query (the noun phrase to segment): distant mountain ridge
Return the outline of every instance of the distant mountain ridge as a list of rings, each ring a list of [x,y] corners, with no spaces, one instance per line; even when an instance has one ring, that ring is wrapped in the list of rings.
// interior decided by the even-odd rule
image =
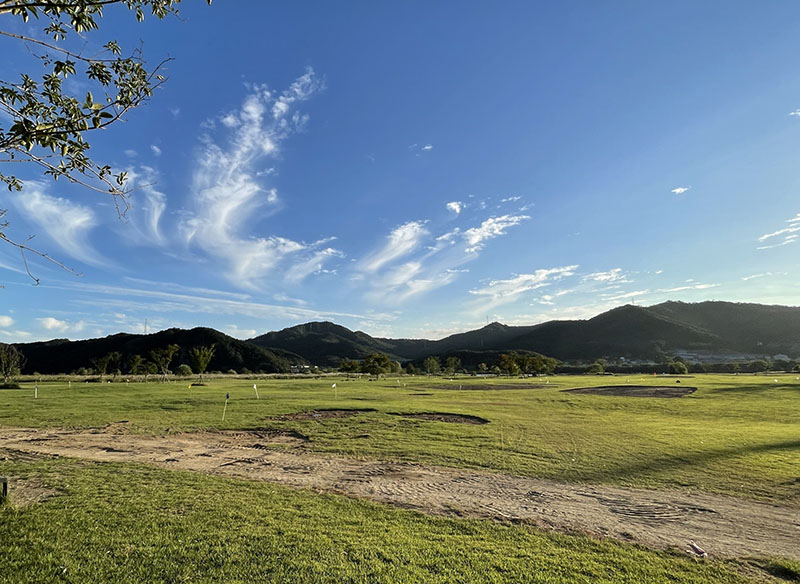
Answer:
[[[121,333],[103,338],[78,341],[59,339],[43,342],[14,344],[26,357],[25,373],[64,373],[92,366],[92,360],[114,351],[121,353],[123,365],[131,355],[138,354],[147,359],[150,350],[177,343],[181,348],[172,363],[173,370],[181,363],[189,363],[188,353],[192,347],[215,344],[217,350],[207,370],[285,373],[299,365],[338,366],[343,359],[358,360],[372,353],[385,353],[397,361],[419,361],[430,355],[459,356],[465,364],[492,363],[502,351],[535,352],[564,361],[591,361],[597,358],[640,360],[655,360],[680,354],[688,360],[725,360],[785,355],[792,359],[800,358],[800,307],[795,307],[714,301],[693,303],[671,301],[649,307],[621,306],[586,320],[551,321],[531,326],[510,326],[494,322],[479,329],[452,335],[439,340],[379,338],[329,322],[311,322],[267,333],[243,342],[210,328],[170,329],[147,335]]]
[[[691,303],[670,301],[649,307],[621,306],[587,320],[552,321],[530,326],[514,326],[492,323],[479,329],[449,336],[439,340],[375,338],[329,322],[308,323],[255,337],[249,341],[265,348],[279,348],[301,355],[311,362],[320,365],[335,365],[342,359],[359,359],[370,353],[383,352],[398,360],[416,360],[429,355],[444,355],[462,351],[491,351],[518,350],[533,351],[563,360],[591,360],[598,358],[656,359],[661,355],[673,355],[679,352],[699,358],[723,357],[736,355],[765,356],[784,354],[790,357],[800,357],[800,307],[795,307],[714,301]]]
[[[194,347],[215,345],[215,353],[208,366],[208,371],[228,371],[232,369],[240,373],[244,369],[274,373],[289,372],[294,364],[307,363],[302,357],[278,348],[271,350],[233,338],[211,328],[198,327],[190,330],[173,328],[147,335],[120,333],[103,338],[75,341],[63,339],[14,345],[25,355],[26,362],[23,372],[28,373],[38,372],[44,374],[67,373],[83,367],[92,368],[92,360],[112,352],[119,352],[121,356],[121,369],[126,372],[125,364],[132,355],[141,355],[146,361],[150,350],[166,347],[171,344],[177,344],[180,348],[172,362],[172,369],[183,363],[190,364],[189,351]]]

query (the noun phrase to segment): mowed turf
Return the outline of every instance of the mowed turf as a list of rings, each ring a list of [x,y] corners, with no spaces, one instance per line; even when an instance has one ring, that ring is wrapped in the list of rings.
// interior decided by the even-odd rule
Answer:
[[[250,379],[211,380],[207,386],[187,388],[187,383],[40,384],[36,400],[32,383],[19,390],[0,390],[0,425],[88,428],[119,422],[129,432],[158,434],[211,428],[290,428],[310,438],[302,448],[361,456],[477,468],[560,480],[714,491],[800,506],[800,381],[788,376],[704,376],[681,379],[681,384],[697,386],[699,391],[679,399],[615,397],[566,393],[561,389],[604,384],[673,384],[674,377],[579,377],[510,380],[399,378],[374,381],[334,379],[257,380],[259,400]],[[0,472],[57,490],[57,496],[23,507],[12,502],[0,507],[0,581],[12,583],[85,582],[566,582],[714,582],[800,581],[800,564],[780,559],[696,560],[681,553],[658,552],[618,542],[542,531],[526,525],[436,517],[357,500],[266,484],[127,464],[95,463],[65,459],[35,459],[4,452],[0,443]],[[394,414],[442,412],[484,417],[488,424],[463,424],[399,416]],[[287,415],[329,408],[365,410],[348,417]],[[471,385],[518,385],[518,389],[467,389]],[[225,421],[221,420],[226,392],[230,394]],[[523,387],[547,382],[543,388]]]
[[[680,553],[656,552],[607,540],[539,531],[531,527],[491,521],[441,518],[352,499],[265,484],[127,464],[103,464],[61,459],[5,462],[4,471],[58,489],[59,495],[28,507],[0,506],[0,579],[4,584],[95,583],[321,583],[564,583],[632,583],[692,582],[696,584],[762,582],[772,573],[794,578],[800,573],[800,564],[784,561],[696,560]]]
[[[188,383],[110,384],[39,384],[39,398],[34,400],[32,383],[21,390],[0,390],[0,424],[11,426],[99,427],[126,419],[128,431],[155,434],[210,428],[290,428],[310,438],[304,447],[316,451],[482,469],[557,480],[656,488],[673,487],[724,493],[800,506],[800,382],[795,375],[707,375],[681,378],[681,384],[699,388],[693,395],[670,399],[602,396],[562,392],[564,388],[614,384],[649,385],[675,384],[676,379],[662,376],[582,376],[518,379],[500,379],[403,377],[373,381],[336,378],[257,380],[259,400],[250,379],[211,380],[207,386],[187,388]],[[443,412],[479,416],[490,421],[486,424],[461,424],[393,415],[418,412]],[[365,410],[349,417],[310,416],[299,420],[285,414],[332,408]],[[520,389],[466,389],[475,386],[516,384]],[[231,395],[224,423],[221,418],[227,392]]]

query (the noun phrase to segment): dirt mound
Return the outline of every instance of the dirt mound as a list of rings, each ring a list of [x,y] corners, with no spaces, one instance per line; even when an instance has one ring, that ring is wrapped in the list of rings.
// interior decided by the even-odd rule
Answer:
[[[489,423],[489,420],[476,416],[460,414],[440,412],[429,412],[425,413],[391,413],[389,414],[409,418],[420,419],[430,421],[435,421],[453,423],[476,424],[476,425]]]
[[[466,390],[513,390],[538,389],[550,387],[549,385],[540,383],[534,384],[529,383],[507,384],[485,384],[461,383],[455,382],[448,384],[441,384],[420,386],[420,389]]]
[[[357,408],[353,409],[324,409],[299,412],[274,416],[269,419],[276,420],[287,421],[328,419],[333,418],[347,418],[352,417],[361,413],[378,411],[373,408]]]
[[[602,386],[570,389],[566,389],[561,391],[583,394],[587,394],[628,397],[679,398],[697,391],[697,387],[683,386],[650,386],[628,385],[616,385],[614,386]]]

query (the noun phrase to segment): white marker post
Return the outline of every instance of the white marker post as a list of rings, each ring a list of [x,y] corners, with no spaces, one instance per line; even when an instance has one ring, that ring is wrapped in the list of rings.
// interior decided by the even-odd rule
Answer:
[[[332,387],[334,389],[334,393],[335,399],[338,397],[337,390],[337,384],[333,382]]]
[[[255,392],[256,398],[259,399],[260,399],[257,388],[257,384],[253,384],[253,388]]]
[[[226,393],[226,398],[222,416],[222,421],[224,421],[228,402],[230,395],[229,393]]]
[[[38,399],[38,383],[36,383],[35,386],[35,393],[34,398],[37,399]]]

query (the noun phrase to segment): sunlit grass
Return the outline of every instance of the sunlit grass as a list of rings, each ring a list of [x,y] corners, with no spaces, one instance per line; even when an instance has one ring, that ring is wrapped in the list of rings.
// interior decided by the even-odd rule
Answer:
[[[564,393],[560,389],[604,384],[675,384],[675,378],[644,376],[588,376],[550,377],[546,386],[538,389],[482,390],[457,389],[472,384],[544,383],[544,379],[490,380],[464,377],[453,381],[420,377],[372,381],[339,379],[257,380],[260,399],[256,399],[252,379],[216,380],[204,387],[187,388],[187,384],[39,384],[39,398],[34,400],[32,384],[25,384],[23,390],[0,390],[0,424],[11,426],[99,427],[125,419],[130,432],[159,433],[211,428],[273,427],[295,430],[311,438],[306,447],[318,451],[484,469],[568,481],[698,489],[800,505],[800,383],[794,375],[774,376],[707,375],[681,379],[681,384],[698,386],[697,393],[678,399],[615,397]],[[390,414],[406,412],[449,412],[481,416],[491,422],[484,425],[457,424],[406,418]],[[323,408],[375,409],[345,419],[275,420],[276,415]],[[222,417],[226,393],[231,395],[224,423]],[[454,389],[435,389],[447,383]]]
[[[24,508],[0,506],[0,574],[4,583],[105,582],[143,583],[164,582],[409,583],[498,582],[566,583],[575,582],[642,584],[668,582],[717,583],[748,583],[740,562],[716,560],[698,561],[677,553],[656,552],[607,540],[542,532],[532,527],[487,521],[439,518],[353,499],[228,478],[162,470],[139,465],[103,464],[64,460],[4,463],[5,471],[61,489],[59,496]],[[774,570],[792,570],[785,561],[771,564]]]

